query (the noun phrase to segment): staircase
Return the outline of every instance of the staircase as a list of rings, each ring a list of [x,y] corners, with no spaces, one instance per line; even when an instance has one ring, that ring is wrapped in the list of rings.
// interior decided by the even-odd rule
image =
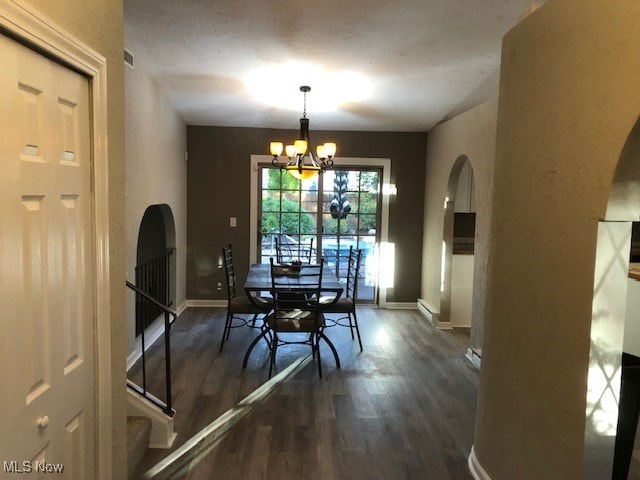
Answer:
[[[171,357],[170,336],[171,324],[177,319],[177,313],[168,306],[160,302],[138,287],[127,281],[126,286],[136,294],[136,316],[145,319],[157,317],[159,322],[163,323],[161,332],[164,342],[164,376],[161,362],[150,362],[153,373],[152,379],[148,382],[145,334],[144,327],[140,335],[140,362],[133,368],[128,368],[128,376],[132,374],[137,377],[141,377],[141,387],[131,380],[127,378],[128,450],[128,468],[130,477],[140,462],[148,448],[170,448],[176,436],[173,419],[175,411],[172,407],[171,380]],[[162,391],[162,378],[164,382],[164,399],[159,398],[150,392],[148,388],[153,388],[155,392]],[[161,318],[156,316],[158,312],[162,312]],[[163,317],[164,322],[159,321]],[[149,309],[152,313],[145,311]]]
[[[149,418],[140,416],[129,416],[127,419],[127,479],[132,479],[135,471],[142,459],[149,446],[152,423]]]

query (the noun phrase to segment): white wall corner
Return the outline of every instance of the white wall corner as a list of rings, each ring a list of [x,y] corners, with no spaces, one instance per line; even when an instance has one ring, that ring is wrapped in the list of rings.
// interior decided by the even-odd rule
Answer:
[[[161,409],[147,400],[137,393],[127,387],[127,416],[142,416],[150,418],[152,425],[149,448],[158,448],[167,449],[171,447],[177,435],[174,429],[174,419],[165,414]]]
[[[468,464],[469,470],[471,474],[475,480],[491,480],[489,476],[480,463],[476,457],[474,447],[472,446],[470,454],[468,458]]]

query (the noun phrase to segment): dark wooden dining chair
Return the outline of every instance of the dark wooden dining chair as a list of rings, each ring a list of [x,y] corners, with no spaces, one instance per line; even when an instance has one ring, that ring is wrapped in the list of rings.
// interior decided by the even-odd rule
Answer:
[[[249,325],[249,321],[254,328],[257,318],[261,314],[266,314],[271,310],[273,303],[272,299],[259,296],[253,296],[250,298],[244,295],[238,295],[236,287],[237,286],[235,270],[233,259],[232,246],[230,243],[228,248],[223,248],[222,251],[227,284],[227,311],[225,325],[220,346],[220,351],[222,351],[225,342],[229,337],[231,329]],[[253,315],[251,321],[243,317],[239,315]],[[238,321],[234,326],[234,320]]]
[[[363,347],[357,319],[356,309],[356,305],[359,271],[361,262],[362,250],[354,250],[351,246],[349,251],[347,275],[344,296],[335,301],[334,297],[321,297],[320,304],[322,312],[326,314],[346,314],[335,320],[326,319],[331,324],[350,328],[352,339],[354,339],[354,329],[357,335],[360,351],[363,351]]]
[[[271,273],[272,285],[271,294],[274,300],[273,311],[266,316],[264,320],[267,330],[261,333],[252,343],[246,353],[242,368],[246,368],[250,353],[261,337],[271,334],[269,378],[271,378],[276,359],[278,349],[284,345],[299,344],[311,345],[313,358],[317,357],[319,375],[322,379],[322,366],[319,346],[321,338],[327,344],[333,353],[337,368],[340,368],[340,361],[336,350],[333,344],[324,334],[325,318],[319,307],[321,290],[323,263],[317,264],[302,265],[296,270],[275,263],[271,258]],[[284,337],[293,334],[304,334],[303,340],[285,340]]]
[[[276,260],[278,264],[297,262],[308,264],[312,263],[311,262],[313,251],[313,238],[307,243],[300,242],[296,243],[290,243],[285,236],[276,236],[275,240],[276,254]]]

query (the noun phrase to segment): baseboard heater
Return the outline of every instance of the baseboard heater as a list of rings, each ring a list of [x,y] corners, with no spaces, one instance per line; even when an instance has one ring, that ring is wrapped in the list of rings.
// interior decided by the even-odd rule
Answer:
[[[418,299],[417,306],[418,304],[418,309],[422,314],[433,326],[438,327],[439,319],[439,312],[437,312],[433,309],[422,299]]]

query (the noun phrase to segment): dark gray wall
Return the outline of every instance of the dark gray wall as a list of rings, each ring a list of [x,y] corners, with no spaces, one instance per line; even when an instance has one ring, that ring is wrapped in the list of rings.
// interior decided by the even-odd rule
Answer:
[[[242,283],[249,264],[250,158],[252,154],[268,154],[268,141],[278,139],[284,140],[297,138],[298,132],[293,130],[197,126],[189,126],[187,130],[188,158],[187,298],[192,299],[224,299],[226,294],[224,271],[217,266],[222,247],[232,242],[234,249],[234,261]],[[317,131],[311,130],[311,141],[313,145],[332,140],[338,143],[338,157],[363,157],[388,158],[392,159],[391,180],[398,188],[398,195],[390,202],[389,241],[396,243],[396,288],[388,290],[387,302],[415,302],[420,294],[425,167],[427,140],[427,133]],[[230,216],[237,216],[237,228],[228,227]],[[224,288],[218,292],[216,287],[219,281]]]

